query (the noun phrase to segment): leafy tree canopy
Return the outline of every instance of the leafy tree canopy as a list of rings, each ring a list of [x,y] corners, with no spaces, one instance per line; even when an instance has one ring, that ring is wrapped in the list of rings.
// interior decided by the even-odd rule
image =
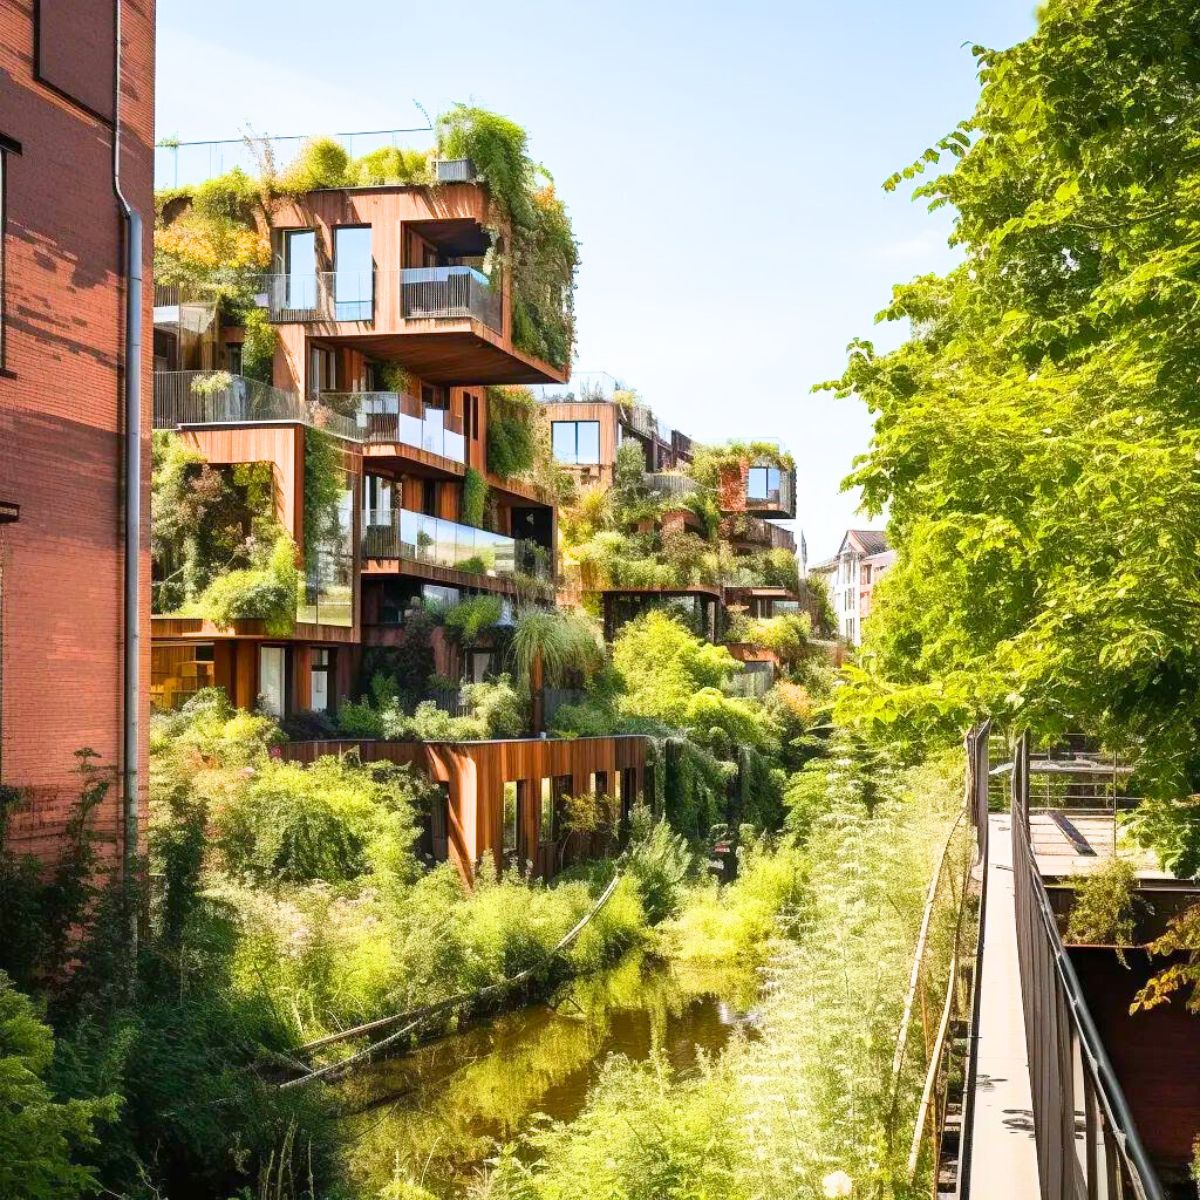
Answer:
[[[872,445],[849,479],[875,514],[890,505],[890,536],[900,560],[883,583],[864,666],[840,700],[842,713],[875,722],[962,723],[981,713],[999,714],[1046,735],[1080,725],[1142,755],[1144,786],[1164,795],[1200,789],[1200,581],[1196,569],[1200,535],[1200,307],[1200,11],[1186,0],[1050,0],[1034,36],[1003,53],[976,47],[983,90],[974,116],[885,185],[891,187],[950,155],[953,168],[917,188],[917,195],[956,209],[953,238],[965,260],[944,277],[927,276],[898,287],[880,319],[911,321],[910,339],[889,355],[856,340],[844,376],[827,387],[861,396],[876,417]]]

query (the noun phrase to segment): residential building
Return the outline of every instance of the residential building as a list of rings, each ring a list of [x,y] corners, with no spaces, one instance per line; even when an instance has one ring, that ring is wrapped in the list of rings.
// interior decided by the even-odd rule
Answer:
[[[156,705],[171,707],[208,683],[224,687],[237,704],[281,715],[334,709],[354,692],[364,651],[403,646],[407,615],[425,600],[449,602],[480,592],[550,598],[554,567],[555,509],[537,485],[493,471],[487,453],[489,422],[523,419],[518,401],[487,390],[494,385],[541,383],[562,378],[560,370],[518,349],[512,337],[512,297],[507,279],[491,280],[481,268],[490,242],[487,189],[462,162],[452,183],[319,189],[275,200],[257,230],[269,244],[272,269],[254,282],[256,309],[276,333],[270,383],[244,377],[250,321],[199,289],[159,287],[155,311],[155,427],[172,431],[209,466],[235,479],[238,468],[269,466],[274,507],[272,529],[290,537],[303,570],[302,599],[291,621],[244,617],[220,623],[182,603],[174,579],[188,562],[156,558],[153,697]],[[458,664],[439,646],[438,674],[481,675],[489,663]],[[486,494],[486,509],[468,513],[471,489]],[[186,216],[186,196],[167,220]],[[255,515],[239,518],[252,531]]]
[[[870,614],[873,589],[878,580],[894,562],[896,556],[883,531],[867,530],[847,530],[835,558],[813,570],[826,576],[829,583],[830,600],[837,619],[839,637],[850,645],[859,646],[862,641],[864,623]]]
[[[0,6],[0,782],[23,799],[7,819],[8,848],[53,861],[80,791],[75,751],[90,749],[98,766],[117,773],[114,785],[91,815],[99,853],[107,861],[137,850],[136,829],[145,807],[134,802],[145,787],[142,730],[149,663],[147,590],[149,579],[148,547],[135,535],[148,506],[151,369],[149,340],[139,349],[137,324],[150,328],[151,297],[148,285],[139,304],[140,278],[150,279],[153,206],[154,3],[67,5],[19,1]]]
[[[711,483],[721,513],[720,538],[734,557],[721,580],[681,585],[607,587],[601,590],[606,638],[610,640],[626,621],[651,607],[665,608],[681,617],[697,633],[715,642],[722,635],[729,610],[760,618],[811,607],[807,595],[793,589],[768,585],[748,568],[754,556],[774,551],[797,556],[796,535],[777,521],[795,519],[795,468],[788,456],[767,443],[755,443],[718,460]],[[581,487],[611,487],[616,479],[618,453],[624,445],[635,444],[643,457],[643,486],[665,500],[678,500],[678,506],[666,505],[656,526],[662,535],[702,531],[701,520],[686,502],[700,487],[693,470],[698,448],[690,437],[656,419],[647,404],[634,392],[623,387],[614,377],[600,372],[574,376],[566,389],[549,386],[540,389],[550,427],[555,462],[572,473]],[[804,563],[799,561],[799,577],[804,578]]]

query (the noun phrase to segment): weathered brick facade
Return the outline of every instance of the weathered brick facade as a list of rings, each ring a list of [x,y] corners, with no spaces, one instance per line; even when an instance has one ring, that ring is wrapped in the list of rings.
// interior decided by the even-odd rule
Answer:
[[[3,291],[4,349],[0,372],[0,501],[20,505],[18,521],[0,525],[0,781],[27,791],[31,801],[10,829],[10,844],[52,860],[76,791],[73,751],[90,746],[114,769],[120,766],[122,718],[122,602],[124,479],[122,460],[125,230],[113,183],[115,6],[96,0],[87,6],[7,0],[0,7],[0,132],[6,188]],[[143,612],[148,615],[149,443],[151,396],[154,0],[123,0],[120,114],[122,190],[145,220],[143,399]],[[122,803],[116,787],[95,822],[108,853],[119,853]],[[147,615],[142,642],[142,695],[148,694],[150,640]]]

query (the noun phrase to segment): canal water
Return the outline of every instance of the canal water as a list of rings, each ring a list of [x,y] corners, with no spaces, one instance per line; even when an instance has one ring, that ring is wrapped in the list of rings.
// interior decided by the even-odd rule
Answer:
[[[570,983],[545,1003],[500,1016],[403,1057],[376,1063],[344,1085],[349,1108],[348,1149],[352,1174],[364,1194],[375,1195],[399,1172],[445,1200],[464,1196],[500,1143],[518,1138],[540,1114],[568,1123],[579,1114],[606,1058],[615,1052],[640,1061],[659,1051],[680,1075],[696,1070],[701,1055],[719,1053],[738,1027],[755,1036],[749,1012],[757,990],[753,972],[685,970],[635,954],[606,973]]]

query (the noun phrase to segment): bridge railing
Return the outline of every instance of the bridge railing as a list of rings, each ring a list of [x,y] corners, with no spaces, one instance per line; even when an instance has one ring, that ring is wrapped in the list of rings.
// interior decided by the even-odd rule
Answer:
[[[1042,1200],[1165,1200],[1162,1186],[1143,1146],[1120,1085],[1091,1016],[1079,980],[1063,944],[1033,851],[1029,823],[1031,777],[1028,740],[1023,737],[1017,745],[1013,763],[1011,828],[1017,936],[1037,1154]]]

